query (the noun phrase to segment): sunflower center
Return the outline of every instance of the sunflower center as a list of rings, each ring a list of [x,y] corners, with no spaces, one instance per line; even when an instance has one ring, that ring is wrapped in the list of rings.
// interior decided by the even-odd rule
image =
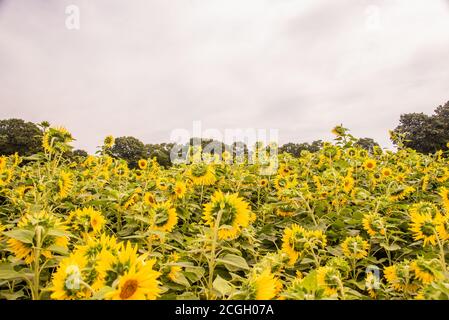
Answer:
[[[138,281],[133,279],[126,281],[123,286],[120,293],[120,298],[123,299],[128,299],[133,295],[134,295],[137,290],[138,286]]]
[[[422,232],[424,236],[429,237],[433,235],[434,235],[434,225],[430,222],[426,222],[422,225],[421,229],[421,233]]]
[[[198,164],[192,168],[192,175],[196,177],[200,177],[204,176],[207,172],[207,166],[203,164]]]

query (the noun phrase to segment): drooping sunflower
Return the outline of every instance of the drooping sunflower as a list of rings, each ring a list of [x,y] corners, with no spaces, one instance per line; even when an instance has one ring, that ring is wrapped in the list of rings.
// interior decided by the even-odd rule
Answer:
[[[68,132],[66,128],[60,127],[58,128],[49,128],[44,134],[42,140],[42,145],[45,151],[51,154],[57,152],[63,153],[68,151],[72,148],[68,144],[74,140],[70,132]]]
[[[328,266],[319,267],[316,271],[317,275],[317,284],[324,289],[325,295],[330,296],[336,295],[341,285],[341,275],[339,271],[335,268]]]
[[[49,291],[52,291],[51,298],[58,300],[65,300],[84,299],[90,297],[91,293],[86,284],[83,274],[83,270],[87,264],[87,260],[83,255],[79,254],[73,254],[69,257],[63,259],[60,263],[56,271],[52,276],[52,285]]]
[[[298,206],[293,201],[286,199],[286,200],[278,204],[276,210],[276,214],[282,217],[290,217],[294,215],[297,211],[298,210]]]
[[[65,171],[61,171],[58,182],[59,194],[60,198],[63,199],[67,197],[72,189],[73,189],[75,182],[73,173]]]
[[[170,201],[165,202],[156,204],[150,208],[150,215],[153,222],[151,229],[153,230],[165,232],[171,232],[176,225],[178,221],[178,217],[176,211],[176,207],[175,209]]]
[[[236,194],[225,194],[220,191],[216,191],[211,197],[210,202],[204,205],[203,218],[205,220],[206,224],[213,228],[218,227],[218,236],[220,240],[231,240],[237,238],[241,232],[243,228],[245,228],[249,225],[251,218],[251,211],[247,202],[246,202]]]
[[[0,187],[3,186],[5,186],[11,182],[13,176],[13,172],[12,169],[2,168],[4,169],[0,169]]]
[[[138,162],[138,167],[142,170],[143,170],[147,169],[148,165],[148,161],[144,159],[140,159]]]
[[[394,189],[390,194],[389,200],[393,202],[403,200],[415,192],[416,190],[414,187],[410,186],[404,186],[406,187],[401,186],[401,187]]]
[[[415,213],[411,213],[411,224],[410,229],[414,234],[414,239],[418,241],[419,240],[423,240],[423,247],[430,243],[431,245],[435,246],[437,241],[436,234],[437,221],[433,219],[430,213],[423,214]]]
[[[365,282],[365,288],[371,298],[375,299],[377,295],[375,289],[377,289],[377,288],[379,281],[380,280],[375,277],[373,272],[368,272],[366,273]]]
[[[158,280],[160,273],[154,270],[153,271],[154,260],[144,262],[146,263],[138,269],[134,264],[123,275],[118,278],[118,283],[116,288],[113,292],[108,292],[105,296],[106,299],[119,300],[155,300],[160,294],[161,290],[159,286],[161,284]]]
[[[194,185],[201,185],[205,186],[212,185],[216,182],[215,171],[212,166],[204,163],[193,163],[187,171],[187,176],[193,181]]]
[[[276,297],[282,287],[282,285],[278,278],[272,274],[270,268],[267,268],[259,274],[255,275],[251,282],[253,286],[254,290],[254,300],[270,300]]]
[[[117,241],[117,239],[113,236],[109,236],[104,233],[99,237],[97,235],[96,237],[92,236],[87,237],[87,240],[85,244],[76,246],[76,251],[78,252],[90,260],[96,260],[101,253],[105,251],[110,253],[114,256],[116,256],[121,246]]]
[[[292,224],[292,225],[284,230],[282,241],[282,251],[286,253],[290,259],[289,264],[294,265],[298,259],[302,254],[307,244],[307,239],[308,235],[306,230],[303,227],[296,224]]]
[[[439,195],[441,198],[443,206],[447,214],[449,215],[449,189],[442,187],[439,191]]]
[[[415,215],[419,214],[424,215],[428,214],[433,218],[434,218],[441,213],[440,212],[437,206],[432,203],[426,202],[418,202],[420,203],[413,204],[409,209],[410,215]]]
[[[89,207],[81,209],[77,209],[70,214],[69,220],[72,224],[72,230],[79,230],[86,234],[93,234],[100,233],[104,226],[106,221],[102,213],[96,210],[92,207]]]
[[[397,291],[403,291],[416,292],[417,288],[418,288],[417,284],[412,281],[414,272],[410,268],[410,262],[407,260],[403,260],[402,262],[389,266],[384,269],[384,276],[390,286]]]
[[[435,220],[437,233],[441,240],[445,240],[443,241],[449,240],[449,216],[447,215],[442,215],[440,214],[436,216],[434,220]]]
[[[355,259],[358,260],[363,258],[367,256],[368,254],[369,246],[368,242],[361,237],[360,236],[357,236],[353,237],[348,237],[343,241],[342,245],[342,249],[345,256],[351,259]]]
[[[440,270],[440,266],[439,262],[434,259],[432,260],[426,259],[422,257],[418,257],[416,260],[412,261],[410,265],[410,269],[414,272],[415,278],[422,282],[425,285],[430,283],[437,279],[441,279],[443,276]]]
[[[51,246],[55,246],[63,248],[67,248],[68,244],[68,236],[64,235],[57,235],[65,232],[67,228],[59,219],[54,217],[47,212],[41,211],[24,215],[19,221],[17,225],[18,229],[27,230],[33,233],[30,237],[29,241],[24,241],[11,235],[7,242],[9,250],[19,259],[24,261],[30,265],[35,259],[34,248],[40,248],[40,252],[44,257],[49,258],[53,257]],[[47,233],[51,230],[51,234]],[[36,235],[39,231],[40,235]]]
[[[362,220],[363,226],[370,236],[383,235],[381,236],[385,235],[386,231],[386,224],[384,218],[382,217],[377,213],[368,213],[370,214],[365,214]]]

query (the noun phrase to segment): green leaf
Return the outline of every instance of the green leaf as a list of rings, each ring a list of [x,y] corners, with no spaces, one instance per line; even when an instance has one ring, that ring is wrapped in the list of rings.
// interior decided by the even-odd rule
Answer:
[[[190,283],[189,282],[185,276],[182,272],[177,272],[176,275],[176,277],[172,279],[171,280],[176,283],[182,285],[186,287],[190,287]]]
[[[26,276],[25,274],[18,272],[13,269],[11,265],[7,264],[0,264],[0,279],[5,280],[10,280],[14,279],[25,278]]]
[[[186,292],[182,293],[183,294],[177,296],[176,299],[179,300],[199,300],[199,298],[194,294],[190,292]]]
[[[16,229],[14,230],[3,232],[3,234],[9,237],[20,241],[24,243],[33,244],[33,239],[35,234],[33,231],[22,229]]]
[[[225,267],[233,267],[246,270],[249,270],[249,267],[246,261],[243,257],[237,255],[231,254],[227,254],[221,258],[217,259],[217,262],[221,263],[225,265]],[[232,271],[234,270],[229,270]]]
[[[232,288],[226,280],[217,275],[213,283],[213,288],[216,290],[223,296],[229,295],[232,292]]]
[[[394,251],[399,250],[402,248],[399,245],[395,244],[388,245],[385,243],[380,243],[380,244],[385,250],[390,251]]]

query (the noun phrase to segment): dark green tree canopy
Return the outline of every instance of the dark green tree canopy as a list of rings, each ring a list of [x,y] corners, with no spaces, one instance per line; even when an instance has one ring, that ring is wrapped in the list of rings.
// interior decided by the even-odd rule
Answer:
[[[449,139],[449,100],[446,104],[438,107],[433,115],[429,116],[423,113],[410,113],[401,115],[400,120],[400,124],[395,128],[394,133],[397,134],[403,134],[405,138],[404,146],[411,148],[423,153],[433,153],[439,150],[446,150]]]
[[[141,141],[134,137],[127,136],[125,137],[119,137],[115,139],[115,143],[111,150],[111,155],[116,158],[120,158],[127,161],[131,167],[136,167],[139,159],[147,158],[147,154],[145,146]]]
[[[319,150],[322,147],[323,143],[321,140],[316,140],[311,143],[311,144],[306,142],[304,143],[289,143],[282,145],[279,149],[279,153],[284,153],[282,152],[288,153],[296,157],[300,157],[301,151],[305,150],[311,152],[315,152]]]
[[[19,155],[26,156],[34,154],[42,151],[42,132],[37,125],[31,122],[26,122],[20,119],[9,119],[5,120],[0,120],[0,155],[10,155],[17,152]]]
[[[371,138],[360,138],[355,144],[355,145],[365,149],[366,150],[370,152],[372,152],[375,146],[379,146],[380,145]]]

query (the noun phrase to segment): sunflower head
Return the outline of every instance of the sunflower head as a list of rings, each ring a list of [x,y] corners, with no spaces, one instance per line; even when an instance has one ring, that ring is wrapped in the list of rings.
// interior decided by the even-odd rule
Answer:
[[[105,138],[103,143],[104,147],[104,148],[108,149],[112,148],[115,142],[115,138],[111,135],[110,135],[106,137]]]
[[[62,127],[57,128],[48,128],[44,134],[42,139],[42,144],[45,151],[51,154],[56,152],[63,153],[71,150],[73,148],[68,144],[75,140],[71,135],[72,134]]]
[[[354,236],[356,237],[347,237],[342,244],[342,249],[345,256],[351,259],[359,260],[367,256],[368,255],[369,243],[359,236]]]
[[[138,162],[138,167],[142,170],[143,170],[147,169],[148,165],[148,161],[144,159],[140,159]]]
[[[318,285],[324,289],[325,295],[330,296],[336,295],[341,284],[341,276],[340,272],[336,269],[332,267],[328,266],[323,266],[325,267],[320,267],[316,270],[317,274],[317,281]]]
[[[370,214],[365,214],[362,220],[363,227],[367,232],[370,236],[375,237],[373,236],[379,235],[384,236],[386,233],[386,223],[383,217],[382,217],[377,213],[368,213]]]
[[[376,167],[377,165],[375,160],[373,159],[367,159],[363,164],[364,169],[368,171],[373,171]]]
[[[253,274],[249,281],[250,294],[249,298],[257,300],[270,300],[275,298],[282,288],[282,284],[276,276],[272,274],[270,269],[266,267],[262,272]]]
[[[423,246],[430,244],[435,246],[437,241],[437,235],[436,237],[437,232],[436,228],[438,224],[438,219],[433,219],[430,213],[423,214],[415,213],[411,213],[411,224],[410,229],[413,233],[415,240],[423,240]]]
[[[168,202],[159,203],[152,206],[150,210],[150,217],[153,222],[150,228],[153,230],[165,232],[171,232],[176,225],[178,221],[178,217],[175,209],[170,201],[166,201]]]
[[[190,166],[190,167],[187,173],[188,176],[192,181],[195,185],[201,185],[206,186],[214,184],[216,181],[215,172],[212,166],[205,163],[195,163]]]
[[[249,224],[251,220],[251,211],[247,202],[246,202],[236,194],[225,194],[220,191],[216,191],[212,196],[210,202],[204,205],[203,218],[207,224],[213,228],[218,226],[218,235],[220,240],[231,240],[237,238],[240,234],[243,228],[246,228]]]

